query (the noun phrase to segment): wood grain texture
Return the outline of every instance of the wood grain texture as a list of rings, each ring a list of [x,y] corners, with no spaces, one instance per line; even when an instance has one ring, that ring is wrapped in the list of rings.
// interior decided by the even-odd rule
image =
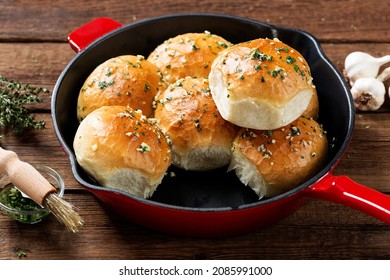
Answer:
[[[0,221],[2,225],[0,232],[0,243],[2,247],[0,259],[17,259],[15,252],[19,249],[26,250],[28,259],[334,259],[388,259],[390,255],[388,248],[390,240],[387,227],[371,218],[347,208],[323,201],[312,200],[289,217],[275,225],[243,235],[219,238],[205,238],[197,239],[168,235],[155,232],[124,220],[112,214],[97,201],[86,194],[72,194],[66,196],[69,201],[83,205],[80,212],[85,218],[86,225],[79,234],[73,235],[63,230],[61,225],[52,217],[38,225],[28,225],[18,224],[0,215]]]
[[[66,186],[65,198],[79,208],[86,224],[78,235],[69,234],[52,216],[38,225],[26,225],[17,223],[4,215],[0,215],[0,259],[18,259],[17,252],[24,249],[28,259],[390,259],[390,242],[389,227],[371,217],[352,209],[322,200],[311,200],[292,215],[272,226],[239,236],[216,238],[193,238],[173,236],[152,231],[123,219],[110,211],[76,181],[71,172],[69,160],[60,145],[54,131],[51,116],[51,95],[45,94],[43,103],[32,108],[36,118],[46,121],[46,129],[38,131],[29,131],[18,137],[9,131],[1,131],[4,137],[1,146],[16,152],[22,160],[47,164],[56,169],[64,178]],[[389,10],[387,1],[292,1],[288,0],[274,1],[169,0],[135,1],[128,2],[116,0],[98,1],[74,1],[66,0],[52,1],[2,0],[0,4],[0,75],[22,82],[53,89],[58,78],[63,70],[76,54],[66,42],[67,35],[76,28],[97,17],[110,17],[124,24],[129,24],[151,17],[182,13],[215,13],[242,16],[276,25],[301,29],[310,32],[320,40],[323,49],[330,61],[342,72],[346,54],[358,50],[368,52],[375,56],[390,54]],[[390,98],[386,96],[386,102],[378,112],[357,112],[353,137],[350,145],[334,171],[334,175],[346,175],[359,183],[390,195]]]
[[[201,13],[211,13],[232,15],[251,18],[271,24],[302,29],[308,31],[322,40],[330,41],[369,42],[390,42],[390,31],[383,27],[390,25],[390,18],[388,14],[388,5],[386,1],[377,0],[337,1],[293,1],[289,0],[273,1],[258,1],[244,0],[240,1],[224,0],[202,0],[198,1],[186,0],[177,0],[131,1],[131,5],[125,1],[114,0],[106,1],[72,1],[68,0],[54,1],[45,0],[41,1],[31,1],[25,0],[19,1],[8,0],[0,2],[0,17],[3,23],[0,27],[1,40],[12,40],[29,41],[33,40],[48,41],[64,41],[67,34],[77,27],[97,17],[110,17],[124,24],[129,24],[147,18],[172,14]]]
[[[59,76],[67,65],[77,55],[67,43],[49,43],[45,42],[23,43],[0,43],[0,74],[11,79],[17,80],[24,83],[29,83],[33,85],[40,85],[52,90]],[[357,51],[365,51],[376,57],[384,56],[385,54],[390,53],[390,42],[382,44],[374,44],[370,43],[364,44],[348,44],[342,43],[338,44],[332,43],[321,43],[324,52],[329,59],[338,69],[341,73],[343,71],[345,58],[350,52]],[[50,99],[47,99],[45,105],[50,107]]]

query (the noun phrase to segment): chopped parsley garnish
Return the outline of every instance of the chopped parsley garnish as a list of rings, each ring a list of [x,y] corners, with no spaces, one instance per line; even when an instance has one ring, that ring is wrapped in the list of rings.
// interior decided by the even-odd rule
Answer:
[[[20,213],[6,212],[9,216],[20,222],[25,223],[34,223],[38,222],[44,218],[49,215],[50,211],[44,209],[38,204],[30,198],[24,196],[14,185],[10,183],[0,190],[0,199],[1,203],[12,209],[23,211],[29,211],[24,213]],[[36,212],[29,212],[31,211],[38,211]]]
[[[141,153],[145,153],[150,151],[151,150],[149,145],[143,142],[142,142],[139,148],[137,148],[137,151],[140,151]]]
[[[30,211],[42,209],[42,207],[35,202],[29,198],[23,196],[21,192],[15,187],[11,184],[8,184],[6,187],[1,190],[0,195],[0,201],[7,206],[13,209],[17,210]]]
[[[302,78],[306,76],[305,75],[304,71],[300,69],[297,65],[294,65],[294,70],[302,76]]]
[[[105,76],[109,77],[112,73],[112,69],[111,68],[107,68],[105,74]]]
[[[265,54],[259,51],[259,49],[255,49],[255,50],[251,52],[251,57],[255,59],[257,59],[261,61],[273,61],[273,56]]]
[[[293,126],[289,129],[291,129],[291,135],[294,136],[299,135],[301,134],[300,129],[295,126]]]
[[[278,52],[283,51],[287,53],[289,52],[289,49],[286,47],[279,47],[281,48],[276,48],[274,49]]]
[[[226,48],[229,46],[224,42],[220,41],[216,43],[218,44],[218,45],[223,47]]]
[[[286,61],[288,64],[292,64],[296,62],[296,59],[290,56],[288,56],[286,57]]]
[[[108,81],[100,81],[98,84],[99,88],[103,90],[104,89],[109,86],[114,84],[114,80],[112,79],[107,82]]]
[[[270,74],[274,77],[280,76],[283,80],[285,78],[284,73],[284,72],[283,68],[277,67],[278,68],[273,69],[275,70],[269,71],[269,75]]]

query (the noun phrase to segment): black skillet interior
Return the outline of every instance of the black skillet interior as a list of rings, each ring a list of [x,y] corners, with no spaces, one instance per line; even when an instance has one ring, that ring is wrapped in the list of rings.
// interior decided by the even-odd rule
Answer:
[[[167,16],[147,20],[125,26],[102,37],[75,56],[65,69],[59,78],[53,92],[52,107],[54,127],[60,142],[66,151],[70,158],[74,175],[77,181],[88,188],[103,189],[93,179],[88,176],[76,162],[72,142],[78,126],[78,122],[76,118],[76,109],[78,93],[84,81],[97,65],[110,58],[125,54],[142,55],[146,56],[159,44],[170,37],[189,32],[202,32],[206,30],[223,37],[233,43],[237,43],[262,37],[277,38],[299,51],[309,63],[319,97],[320,107],[320,116],[319,121],[328,133],[328,137],[331,147],[328,161],[324,169],[309,181],[287,194],[298,191],[314,183],[334,166],[349,142],[353,127],[354,110],[348,88],[340,74],[324,55],[317,41],[310,35],[302,31],[272,26],[259,22],[247,19],[229,16],[217,15],[192,14]],[[240,183],[234,173],[227,173],[225,168],[207,172],[190,172],[171,167],[161,184],[150,200],[176,207],[207,208],[229,207],[236,208],[259,203],[257,196],[247,187]]]

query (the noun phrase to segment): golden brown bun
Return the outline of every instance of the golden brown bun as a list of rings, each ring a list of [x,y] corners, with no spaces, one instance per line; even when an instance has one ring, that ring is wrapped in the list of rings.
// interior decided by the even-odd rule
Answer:
[[[159,129],[147,118],[138,111],[134,111],[128,107],[120,106],[104,106],[93,111],[80,123],[74,139],[74,148],[77,160],[81,167],[94,178],[103,186],[118,189],[140,197],[146,198],[151,196],[161,181],[167,169],[171,163],[171,155],[170,148],[165,137]]]
[[[302,116],[306,116],[307,117],[312,118],[315,120],[317,120],[319,116],[319,103],[317,91],[315,89],[315,91],[311,99],[307,108],[302,114]]]
[[[282,128],[275,130],[267,130],[263,131],[247,129],[244,128],[240,131],[233,144],[233,155],[231,164],[229,170],[234,170],[239,178],[245,185],[249,185],[260,197],[271,197],[292,189],[312,177],[323,165],[327,156],[327,139],[321,126],[311,118],[300,117],[290,124]]]
[[[155,96],[160,90],[164,90],[167,85],[163,82],[161,74],[156,66],[146,60],[142,56],[124,55],[107,60],[98,66],[90,75],[86,80],[79,93],[77,108],[77,116],[80,121],[88,115],[92,111],[103,106],[109,106],[118,105],[129,106],[135,110],[141,110],[145,116],[149,116],[153,112],[152,103]]]
[[[223,118],[239,126],[256,129],[275,129],[288,124],[299,117],[306,110],[311,99],[315,92],[308,64],[300,53],[291,47],[275,39],[257,39],[251,41],[238,44],[221,51],[212,65],[209,77],[211,93]]]
[[[161,94],[158,99],[155,114],[159,126],[172,141],[173,160],[173,164],[187,170],[208,170],[220,167],[229,164],[231,157],[231,144],[238,131],[237,127],[223,119],[220,115],[211,96],[207,79],[195,78],[188,77],[170,85],[168,89]]]
[[[151,53],[147,59],[159,67],[164,77],[169,83],[173,83],[182,78],[189,76],[196,77],[207,78],[210,71],[211,65],[219,52],[232,44],[226,40],[219,36],[206,32],[204,33],[190,33],[182,34],[167,40],[160,45]]]

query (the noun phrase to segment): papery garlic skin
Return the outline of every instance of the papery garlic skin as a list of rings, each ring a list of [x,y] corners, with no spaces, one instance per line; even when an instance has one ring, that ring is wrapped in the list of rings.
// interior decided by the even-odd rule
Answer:
[[[353,52],[348,55],[345,60],[344,67],[344,72],[349,81],[349,82],[352,87],[357,79],[364,78],[374,78],[378,75],[380,67],[384,64],[390,62],[390,55],[378,58],[374,57],[367,53],[363,52],[357,52]]]
[[[385,82],[389,79],[390,79],[390,67],[385,68],[379,75],[378,75],[376,79],[384,83]],[[389,96],[390,98],[390,85],[387,90]]]
[[[390,78],[390,67],[388,67],[384,69],[376,78],[378,80],[382,82],[386,82],[385,81]]]
[[[380,81],[375,78],[361,78],[357,79],[351,89],[351,91],[354,101],[355,107],[360,110],[365,111],[373,111],[379,109],[384,102],[386,90],[384,84]]]

